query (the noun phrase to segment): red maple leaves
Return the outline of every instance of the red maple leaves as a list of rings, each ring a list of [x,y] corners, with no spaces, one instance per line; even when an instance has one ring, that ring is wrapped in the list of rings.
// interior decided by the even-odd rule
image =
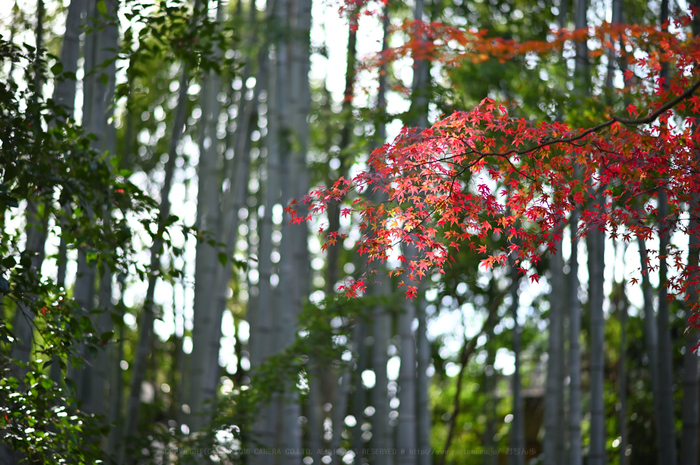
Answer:
[[[372,152],[367,169],[351,179],[340,178],[333,186],[318,188],[303,199],[308,209],[303,217],[291,205],[287,210],[296,224],[325,212],[329,202],[341,202],[353,192],[365,194],[382,193],[385,201],[375,202],[360,196],[341,210],[343,216],[358,214],[362,236],[356,248],[370,262],[385,262],[399,244],[411,245],[418,252],[409,258],[399,254],[400,266],[389,273],[393,276],[403,275],[407,298],[412,299],[417,293],[416,281],[429,274],[442,271],[450,260],[450,249],[458,250],[463,245],[485,256],[481,265],[487,268],[512,263],[536,282],[539,278],[534,269],[542,254],[555,249],[560,240],[563,221],[575,208],[581,211],[580,235],[595,227],[629,242],[634,237],[649,238],[656,230],[682,228],[679,217],[700,191],[700,141],[694,120],[700,113],[700,98],[694,95],[700,83],[697,79],[700,56],[700,43],[650,26],[605,25],[592,31],[605,45],[612,34],[650,52],[638,58],[622,49],[621,58],[627,60],[631,69],[648,71],[646,76],[636,76],[635,101],[625,108],[631,119],[613,115],[593,128],[574,128],[560,122],[536,122],[510,116],[504,107],[486,98],[475,109],[453,113],[423,131],[404,129],[394,141]],[[453,40],[470,47],[470,55],[486,54],[500,58],[528,52],[547,53],[560,47],[564,40],[587,38],[587,31],[559,31],[553,42],[517,44],[437,24],[412,23],[412,28],[425,28],[435,46],[430,55],[448,61],[455,58],[437,52]],[[665,190],[671,210],[668,218],[657,219],[656,196]],[[661,59],[678,71],[666,88],[657,75]],[[365,290],[366,282],[362,279],[348,282],[341,290],[354,297]],[[668,287],[680,293],[687,289],[688,273],[682,271]],[[502,250],[489,250],[489,237],[505,235],[509,244]],[[384,61],[408,53],[415,44],[409,44],[381,57]],[[336,242],[336,233],[328,234],[327,243]],[[672,262],[682,269],[684,261],[677,259]],[[689,20],[683,17],[676,22],[682,26]]]

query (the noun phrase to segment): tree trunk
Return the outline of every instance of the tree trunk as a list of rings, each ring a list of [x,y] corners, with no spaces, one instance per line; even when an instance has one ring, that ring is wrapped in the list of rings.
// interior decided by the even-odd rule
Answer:
[[[698,464],[698,444],[700,404],[698,389],[699,377],[698,362],[698,354],[692,351],[700,340],[697,328],[693,328],[686,335],[686,342],[683,362],[684,380],[683,403],[682,413],[683,431],[681,441],[681,465]],[[689,211],[690,215],[688,267],[691,271],[690,282],[698,279],[698,266],[700,250],[700,196],[695,195],[691,200]],[[686,306],[686,318],[689,319],[693,313],[698,311],[698,292],[697,285],[690,284],[688,291],[688,302]],[[693,19],[692,30],[696,39],[700,34],[700,22],[699,15],[695,14]],[[696,7],[700,6],[700,1],[695,0],[691,3]],[[697,123],[694,128],[697,135],[698,129]]]
[[[200,232],[200,238],[197,242],[195,264],[194,316],[192,337],[193,345],[191,356],[192,362],[191,379],[196,380],[192,385],[189,402],[192,414],[190,421],[193,431],[198,431],[207,420],[203,407],[205,402],[212,399],[203,392],[202,385],[206,377],[207,364],[210,363],[209,344],[212,340],[218,345],[218,341],[215,337],[222,320],[217,318],[218,310],[215,305],[215,277],[219,267],[217,246],[209,243],[213,239],[219,242],[217,232],[220,225],[220,193],[222,180],[219,173],[220,158],[217,128],[221,107],[218,96],[222,88],[221,76],[215,71],[210,71],[203,78],[200,101],[202,113],[200,122],[198,176],[197,213],[196,226]],[[217,0],[217,22],[222,22],[224,7],[222,1]],[[222,52],[217,46],[215,56],[221,58]],[[214,355],[218,366],[218,352]]]
[[[519,295],[519,286],[520,282],[517,269],[511,261],[511,271],[510,296],[511,300],[509,312],[513,319],[513,341],[514,363],[515,368],[512,378],[513,402],[513,416],[510,427],[509,447],[513,450],[509,457],[509,465],[524,465],[525,434],[524,425],[525,421],[524,414],[524,404],[522,395],[521,374],[521,328],[518,321]]]
[[[160,195],[159,218],[158,230],[151,248],[150,275],[149,273],[148,287],[139,325],[139,338],[136,348],[126,415],[124,433],[124,441],[120,451],[118,463],[122,464],[130,463],[132,450],[128,449],[126,438],[138,430],[138,425],[140,410],[140,402],[141,386],[145,379],[146,367],[153,329],[154,316],[154,301],[155,287],[157,283],[157,272],[160,268],[160,257],[163,247],[163,238],[165,224],[170,214],[170,204],[169,195],[177,158],[177,149],[183,134],[186,121],[187,93],[189,78],[189,66],[184,63],[180,80],[178,99],[168,152],[168,159],[165,165],[165,176]],[[202,0],[195,0],[191,28],[196,27],[199,8]]]
[[[425,314],[421,314],[421,303],[405,300],[398,318],[398,329],[400,340],[400,356],[401,360],[398,383],[398,394],[399,400],[397,434],[398,464],[416,464],[419,456],[423,462],[430,457],[414,454],[417,447],[429,448],[429,433],[428,378],[425,371],[429,362],[429,350],[426,332],[426,321]],[[428,124],[428,108],[430,88],[429,83],[430,62],[426,60],[414,60],[410,116],[417,129],[425,129]],[[425,8],[424,0],[416,0],[414,10],[414,20],[423,21]],[[417,253],[416,247],[409,243],[402,251],[409,262]],[[419,348],[424,354],[419,367],[416,366]],[[412,327],[415,317],[418,316],[418,331],[414,334]],[[422,35],[415,35],[414,40],[427,42],[428,38]],[[422,299],[422,292],[416,298]],[[419,412],[418,406],[423,407]]]
[[[213,238],[218,224],[219,213],[218,194],[220,181],[219,177],[216,129],[221,105],[217,97],[221,89],[221,79],[217,72],[212,70],[205,74],[202,79],[200,98],[200,105],[202,112],[199,124],[199,157],[197,167],[198,188],[196,225],[201,234],[200,240],[197,244],[197,252],[195,270],[195,290],[194,303],[195,309],[194,314],[195,322],[201,318],[197,309],[212,306],[203,304],[202,300],[209,296],[202,290],[211,287],[215,270],[216,254],[216,247],[207,243],[207,239]],[[221,2],[219,1],[217,11],[221,12]],[[221,13],[217,13],[217,20],[220,20]],[[197,352],[193,344],[193,355]],[[217,48],[218,56],[222,52]],[[193,334],[197,334],[197,330],[193,329]]]
[[[342,436],[345,425],[344,421],[347,414],[347,405],[349,400],[351,389],[353,368],[357,359],[353,357],[344,368],[340,381],[337,398],[332,410],[332,438],[330,444],[330,450],[332,451],[331,464],[336,465],[340,463],[341,455],[335,452],[340,448]],[[352,346],[352,350],[354,354],[358,353],[364,344],[361,326],[358,322],[353,329]]]
[[[673,369],[672,354],[673,346],[670,333],[670,320],[669,305],[667,295],[667,269],[666,256],[668,252],[669,238],[668,221],[668,204],[665,190],[661,189],[658,194],[659,236],[659,281],[657,325],[658,343],[659,407],[659,426],[660,432],[659,441],[660,455],[663,459],[663,463],[677,463],[676,440],[673,395]]]
[[[309,71],[310,61],[311,0],[298,0],[290,3],[291,39],[289,46],[289,66],[285,72],[288,76],[287,105],[287,114],[281,114],[284,133],[293,135],[293,140],[289,141],[284,160],[288,175],[283,178],[287,181],[283,185],[283,204],[287,205],[292,199],[298,199],[307,193],[309,183],[306,165],[306,156],[309,144],[309,127],[307,123],[310,109]],[[297,321],[308,293],[310,273],[307,246],[307,230],[305,226],[290,225],[289,216],[285,215],[282,222],[282,243],[280,247],[280,295],[278,308],[283,311],[280,320],[282,324],[280,338],[282,351],[293,344],[298,330]],[[299,396],[296,386],[286,386],[281,414],[282,432],[280,446],[286,451],[281,460],[283,464],[295,465],[302,460],[301,452],[302,442],[299,420],[302,411]]]
[[[431,424],[429,398],[428,390],[430,382],[430,378],[427,372],[431,362],[430,345],[427,336],[427,317],[426,312],[427,304],[423,295],[418,305],[417,310],[418,327],[416,332],[417,344],[417,433],[418,465],[429,465],[433,462],[430,452],[430,432]]]
[[[63,38],[60,58],[64,73],[76,73],[78,61],[80,56],[80,43],[79,39],[81,20],[81,15],[85,9],[85,0],[72,0],[69,6],[66,21],[66,28]],[[67,78],[54,81],[54,88],[53,99],[56,104],[65,106],[65,118],[73,118],[76,92],[76,79]],[[61,235],[58,256],[56,283],[58,287],[65,287],[65,272],[67,263],[67,247],[65,239]],[[59,364],[55,359],[51,366],[51,379],[59,385],[64,382],[63,373]],[[60,226],[64,225],[59,216],[57,220]],[[63,117],[59,116],[56,121],[64,121]]]
[[[657,325],[659,359],[659,423],[660,433],[659,442],[660,454],[665,463],[677,464],[676,438],[673,395],[673,343],[671,339],[669,303],[667,298],[668,268],[666,259],[671,233],[667,195],[664,186],[658,190],[659,261],[659,283]],[[669,0],[662,0],[661,5],[660,23],[663,30],[669,18]],[[669,69],[667,64],[662,62],[660,76],[668,86]]]
[[[288,216],[284,214],[281,225],[281,240],[279,248],[280,257],[279,266],[279,283],[275,291],[277,296],[275,309],[276,313],[275,320],[280,323],[275,332],[276,350],[283,351],[293,344],[298,328],[297,319],[302,307],[302,298],[298,286],[307,275],[298,269],[294,249],[299,245],[297,236],[300,231],[300,225],[290,225]],[[280,114],[280,138],[283,142],[280,165],[282,194],[281,203],[285,207],[293,198],[299,198],[297,194],[299,171],[300,165],[294,161],[300,154],[294,152],[292,139],[296,131],[290,125],[290,117],[303,117],[296,112],[296,106],[291,98],[299,79],[299,67],[294,64],[294,56],[297,51],[293,40],[287,47],[287,62],[279,64],[286,67],[281,71],[286,77],[285,81],[279,80],[278,85],[285,85],[286,89],[281,97],[287,99],[282,107],[286,112]],[[281,464],[298,464],[301,460],[301,433],[298,421],[301,414],[298,393],[294,386],[285,385],[283,394],[278,400],[278,429],[276,445],[286,452],[281,457]],[[296,19],[297,11],[287,11],[288,16],[292,25]],[[289,1],[287,7],[295,10],[293,1]]]
[[[564,426],[560,422],[560,410],[563,403],[563,386],[562,359],[564,355],[562,350],[563,346],[563,311],[564,299],[561,292],[565,289],[563,282],[563,261],[561,247],[551,257],[551,275],[552,289],[550,294],[549,327],[547,369],[544,421],[545,429],[544,446],[544,465],[557,465],[562,463],[563,457],[563,445],[560,438],[560,433]]]
[[[214,312],[211,329],[206,344],[205,371],[199,386],[204,401],[214,399],[219,381],[219,356],[222,318],[225,310],[228,297],[228,291],[232,270],[231,260],[238,236],[239,212],[245,203],[250,171],[250,136],[257,120],[257,108],[259,96],[268,78],[268,69],[267,54],[259,53],[259,69],[251,100],[246,102],[245,91],[245,83],[251,75],[252,59],[248,59],[243,71],[241,91],[238,100],[238,111],[235,130],[228,133],[227,146],[233,148],[234,158],[230,163],[226,177],[229,181],[229,190],[223,197],[222,214],[217,238],[219,242],[226,244],[225,254],[227,261],[223,267],[217,266],[212,290],[214,294],[212,303]],[[255,39],[254,27],[256,9],[251,8],[249,21],[252,28],[248,41],[251,47]],[[249,310],[257,308],[249,305]]]
[[[101,125],[98,129],[93,128],[92,117],[94,112],[93,107],[95,103],[93,96],[95,92],[96,80],[94,71],[96,60],[96,51],[99,47],[99,31],[96,27],[96,2],[87,2],[86,15],[87,26],[96,29],[85,35],[84,56],[83,64],[84,76],[82,85],[83,91],[82,125],[84,130],[89,133],[95,130],[101,130]],[[79,248],[78,253],[77,271],[73,291],[73,296],[75,300],[86,313],[93,309],[95,286],[94,268],[87,263],[86,255],[84,249]],[[85,370],[81,370],[71,366],[68,372],[68,377],[74,381],[77,389],[77,399],[83,399],[83,379]],[[80,352],[85,353],[84,349],[81,345]],[[97,140],[92,142],[96,144]]]
[[[392,446],[392,434],[389,423],[389,408],[387,368],[388,360],[388,342],[391,337],[391,331],[392,319],[387,307],[378,305],[374,310],[373,325],[372,367],[375,374],[375,384],[371,392],[371,402],[374,409],[374,413],[371,418],[372,434],[372,447],[381,450],[389,450]],[[384,273],[380,271],[376,278],[377,283],[371,288],[374,295],[388,295],[391,282],[385,277]],[[373,465],[389,465],[391,461],[391,456],[381,454],[373,456]]]
[[[415,339],[412,329],[412,325],[415,315],[415,308],[414,303],[408,300],[404,300],[402,311],[398,317],[398,330],[400,341],[400,366],[398,380],[398,397],[400,402],[398,409],[397,442],[398,464],[403,465],[411,465],[416,463],[416,455],[411,453],[416,447],[417,442],[416,433],[416,346]],[[407,259],[411,260],[410,254],[406,253]]]
[[[641,286],[643,298],[644,320],[644,331],[646,351],[649,369],[653,403],[654,419],[654,429],[658,441],[661,441],[661,425],[660,421],[661,415],[660,410],[659,369],[658,330],[655,319],[654,302],[649,275],[650,272],[648,264],[648,252],[644,239],[638,237],[638,244],[640,255],[642,281]],[[659,442],[657,449],[658,454],[657,459],[658,464],[664,463],[662,452],[661,442]]]
[[[698,334],[697,329],[690,329],[686,335],[685,352],[683,356],[683,370],[684,376],[682,408],[682,417],[683,429],[681,441],[681,465],[698,464],[698,422],[700,413],[698,394],[698,355],[692,351],[698,343]],[[698,221],[698,201],[696,197],[691,203],[691,211],[688,264],[688,268],[696,271],[691,271],[690,283],[694,282],[693,278],[697,279],[698,253],[700,246],[700,221]],[[688,298],[686,314],[688,319],[697,308],[693,310],[693,306],[698,304],[698,294],[697,285],[691,284],[688,290]]]
[[[496,449],[495,444],[494,437],[496,433],[496,383],[497,382],[494,367],[496,356],[496,351],[494,339],[495,335],[494,331],[495,321],[487,329],[486,334],[487,338],[486,347],[487,356],[484,372],[484,380],[483,387],[485,398],[484,404],[486,423],[484,437],[482,440],[483,448],[489,451]],[[489,454],[483,460],[483,465],[496,465],[496,456]]]
[[[116,149],[116,138],[114,126],[111,122],[113,111],[111,104],[114,96],[115,88],[116,70],[115,61],[117,54],[119,35],[117,15],[119,4],[117,0],[109,0],[105,2],[107,10],[103,19],[104,23],[99,35],[99,49],[96,53],[98,66],[108,63],[104,70],[104,75],[108,77],[105,84],[101,79],[96,87],[94,97],[94,113],[95,127],[99,126],[99,149],[109,154],[108,157],[114,156]],[[90,386],[85,393],[89,396],[83,399],[83,408],[87,411],[103,415],[108,412],[108,404],[105,397],[108,377],[107,370],[109,363],[106,350],[100,350],[98,354],[93,368],[85,371],[91,375],[88,379],[84,379]],[[103,269],[103,274],[100,278],[100,285],[98,295],[101,313],[96,318],[95,327],[99,335],[110,331],[114,328],[110,313],[112,309],[112,272],[106,264]],[[102,216],[106,231],[111,229],[111,211],[106,209],[98,214]]]
[[[569,465],[583,465],[582,453],[581,425],[582,419],[581,396],[581,354],[580,343],[581,321],[581,309],[578,295],[579,289],[578,271],[579,267],[578,258],[578,224],[579,214],[578,210],[573,210],[569,219],[571,239],[571,253],[569,261],[568,292],[569,320],[570,339],[569,344],[569,420],[568,424],[569,440]]]
[[[605,233],[596,229],[588,232],[587,240],[588,252],[589,294],[589,301],[591,325],[590,333],[591,355],[590,381],[591,385],[591,419],[589,460],[591,465],[602,465],[606,463],[605,437],[604,375],[604,327],[605,323],[603,311],[604,291],[604,271]],[[598,207],[603,208],[602,196],[598,194],[597,201]]]
[[[339,157],[340,165],[338,169],[340,176],[347,176],[347,171],[349,167],[347,151],[350,145],[354,126],[353,105],[355,74],[357,35],[357,11],[350,11],[351,18],[349,28],[346,55],[346,68],[344,98],[342,103],[343,125],[341,130],[339,146]],[[326,282],[325,291],[327,298],[335,295],[335,286],[339,279],[340,264],[339,259],[342,248],[342,240],[327,247],[326,262]],[[328,234],[336,233],[339,229],[340,223],[340,201],[333,200],[329,203],[328,210],[329,225]],[[334,179],[328,179],[329,185],[333,183]]]
[[[587,241],[588,253],[588,269],[589,279],[588,288],[590,316],[590,357],[591,361],[590,374],[591,397],[590,402],[590,418],[589,461],[590,465],[604,465],[607,460],[605,448],[605,412],[603,392],[604,386],[604,315],[603,311],[604,291],[604,267],[605,233],[595,227],[588,231]],[[586,41],[579,41],[576,47],[576,76],[578,81],[579,95],[583,97],[590,95],[591,78],[590,73],[589,55]],[[576,29],[588,28],[587,15],[588,6],[586,0],[580,0],[576,6]],[[602,197],[598,194],[595,202],[602,212],[604,205]],[[577,291],[572,289],[573,294]]]
[[[117,453],[121,439],[123,424],[122,417],[123,395],[123,389],[124,381],[122,376],[120,363],[124,355],[124,345],[123,340],[125,336],[125,325],[123,322],[125,304],[124,306],[125,275],[118,279],[120,282],[120,301],[117,307],[118,310],[117,315],[120,319],[120,323],[117,338],[116,347],[112,347],[114,356],[112,358],[110,368],[110,391],[108,423],[113,426],[108,433],[107,449],[108,454],[113,455]]]
[[[158,231],[151,249],[150,273],[148,283],[148,287],[139,324],[139,335],[133,363],[133,368],[123,437],[126,438],[138,430],[138,423],[140,411],[140,404],[141,386],[145,379],[146,370],[153,331],[153,324],[155,315],[154,302],[155,287],[157,283],[157,272],[160,268],[160,258],[164,244],[162,238],[165,222],[170,215],[170,205],[169,196],[177,155],[176,149],[182,134],[185,122],[186,95],[188,84],[188,71],[186,66],[180,80],[180,90],[173,129],[168,154],[168,159],[165,165],[165,179],[161,188],[159,212],[159,224]],[[130,463],[131,451],[127,449],[125,440],[120,453],[120,464]]]
[[[286,103],[284,74],[286,70],[287,52],[282,36],[273,41],[274,59],[271,63],[271,70],[268,81],[268,111],[267,115],[268,131],[266,139],[267,151],[264,211],[260,219],[259,230],[260,244],[258,261],[259,271],[259,306],[256,324],[258,339],[253,348],[254,363],[252,367],[256,367],[273,354],[276,347],[275,332],[277,325],[272,325],[278,317],[274,312],[273,291],[271,280],[273,266],[271,255],[273,250],[272,237],[273,226],[272,219],[272,209],[280,200],[280,166],[283,150],[281,115],[286,115]],[[273,407],[269,406],[260,406],[261,412],[253,427],[254,439],[266,447],[274,447],[276,442],[276,422]],[[268,5],[269,11],[269,20],[273,23],[273,27],[282,27],[283,19],[287,9],[287,0],[280,0]],[[253,456],[253,463],[262,463],[263,457]]]
[[[48,220],[47,211],[40,217],[36,202],[28,202],[26,216],[27,220],[25,253],[32,257],[29,273],[39,278],[44,257],[44,249],[46,238],[46,231]],[[21,301],[17,303],[15,316],[13,322],[13,331],[15,339],[10,352],[10,359],[24,363],[29,363],[33,341],[35,310],[30,308],[26,303]],[[22,384],[27,370],[23,368],[13,367],[13,374]]]
[[[418,128],[426,128],[428,124],[428,111],[430,88],[430,60],[414,60],[414,73],[412,83],[411,106],[410,113],[411,123]],[[414,11],[414,20],[419,21],[423,20],[425,7],[424,0],[416,0]],[[423,35],[418,35],[413,39],[426,44],[429,39]]]
[[[373,326],[372,331],[373,343],[371,357],[372,368],[375,374],[375,384],[371,392],[371,402],[374,409],[374,413],[371,418],[372,436],[372,447],[382,450],[387,450],[391,447],[392,437],[388,420],[389,408],[387,366],[388,361],[387,348],[388,341],[391,337],[391,326],[392,320],[387,308],[381,305],[375,307],[373,314]],[[377,105],[379,123],[375,125],[375,136],[372,142],[371,148],[384,143],[386,136],[385,116],[386,106],[386,66],[382,65],[380,69]],[[374,295],[388,295],[390,291],[388,287],[391,284],[383,269],[376,275],[376,283],[370,287],[370,293]],[[383,23],[383,34],[382,51],[388,50],[389,26],[389,11],[388,6],[384,8]],[[380,454],[373,457],[373,465],[389,465],[392,458],[388,455]],[[384,198],[381,193],[377,192],[372,195],[372,200],[376,203],[381,202]]]
[[[620,415],[619,419],[620,423],[620,465],[627,465],[628,461],[627,450],[628,439],[627,416],[627,383],[626,360],[626,342],[627,334],[626,329],[629,305],[625,293],[625,284],[624,281],[616,284],[619,289],[620,294],[618,297],[617,309],[620,313],[620,324],[621,328],[620,345],[620,355],[618,363]]]
[[[107,18],[97,11],[97,2],[88,2],[87,15],[88,26],[94,28],[86,37],[85,44],[83,94],[83,105],[82,126],[87,133],[91,133],[96,137],[91,143],[92,149],[101,150],[103,146],[105,133],[107,105],[106,96],[110,87],[103,84],[98,71],[104,59],[114,53],[104,49],[111,46],[114,50],[117,45],[109,45],[112,40],[116,44],[111,25],[107,24]],[[96,280],[95,263],[88,262],[86,252],[82,247],[78,252],[78,267],[74,289],[74,298],[81,307],[84,313],[88,314],[94,309]],[[87,364],[81,369],[71,370],[71,375],[77,386],[77,396],[86,411],[92,413],[101,413],[94,404],[93,397],[93,372],[91,364]],[[110,1],[110,13],[116,13],[117,3]],[[87,357],[85,347],[81,347],[85,359]],[[103,212],[90,212],[91,215],[98,215]]]
[[[34,327],[35,311],[27,301],[18,301],[13,322],[13,331],[15,340],[10,350],[11,368],[12,373],[19,381],[22,387],[28,368],[17,366],[16,362],[25,363],[29,362],[32,350]],[[39,207],[35,201],[30,200],[27,205],[26,216],[26,237],[25,254],[31,258],[31,264],[28,271],[30,279],[40,280],[42,264],[45,256],[44,251],[47,233],[49,207],[45,208],[43,214],[39,216]],[[39,62],[44,46],[44,0],[37,0],[37,21],[35,35],[36,49],[34,85],[35,87],[32,99],[36,106],[42,97],[44,78]],[[41,127],[40,115],[37,108],[37,113],[33,115],[34,121],[34,133],[35,143],[39,144],[41,136]],[[25,289],[24,296],[27,300],[34,300],[30,294]]]
[[[359,351],[356,368],[353,375],[354,383],[354,389],[352,403],[352,414],[356,421],[355,425],[352,429],[352,433],[350,446],[353,450],[355,455],[354,460],[354,464],[361,464],[363,455],[363,441],[362,436],[363,432],[362,428],[364,421],[364,411],[367,405],[367,400],[366,391],[362,379],[362,375],[367,368],[367,335],[368,325],[366,321],[358,323],[358,337],[361,342],[358,347]]]
[[[431,362],[429,342],[427,338],[427,319],[426,310],[427,304],[424,299],[424,294],[421,292],[415,305],[418,322],[416,334],[417,358],[416,401],[416,414],[417,430],[416,445],[419,451],[417,458],[418,465],[430,465],[432,461],[432,455],[428,453],[430,449],[430,409],[428,392],[430,381],[427,370]],[[414,64],[414,75],[412,85],[412,95],[411,112],[415,120],[416,127],[422,129],[428,127],[428,119],[430,88],[430,72],[431,62],[427,60],[421,60]],[[424,20],[424,0],[417,0],[415,7],[414,20]],[[427,43],[428,38],[423,36],[418,39]]]
[[[66,28],[63,38],[60,58],[63,69],[63,73],[71,73],[75,74],[77,71],[77,65],[80,53],[80,42],[79,37],[80,33],[81,15],[85,8],[85,0],[71,0],[68,10],[66,22]],[[76,92],[76,81],[67,77],[66,79],[54,82],[54,88],[53,99],[55,103],[66,107],[67,117],[72,118],[74,109]]]

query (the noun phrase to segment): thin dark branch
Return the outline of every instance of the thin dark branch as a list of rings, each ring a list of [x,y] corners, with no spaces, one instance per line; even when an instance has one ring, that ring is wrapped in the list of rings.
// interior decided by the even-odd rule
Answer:
[[[608,120],[595,126],[590,128],[575,136],[564,138],[550,139],[528,149],[519,151],[514,149],[505,152],[479,153],[483,156],[495,156],[506,157],[510,155],[524,155],[548,146],[563,143],[571,143],[584,138],[589,135],[610,126],[616,122],[631,126],[651,123],[657,119],[660,115],[669,110],[682,101],[693,95],[696,90],[700,87],[700,79],[684,92],[668,102],[647,116],[639,119],[628,119],[615,116]]]
[[[491,303],[488,316],[480,331],[467,343],[466,338],[460,354],[460,359],[461,367],[457,379],[456,391],[453,402],[453,411],[450,417],[448,434],[445,445],[442,451],[437,465],[444,465],[447,455],[449,449],[454,435],[457,417],[460,413],[461,401],[461,393],[463,381],[463,376],[470,358],[475,351],[477,341],[481,335],[485,333],[488,328],[492,323],[497,314],[498,309],[507,292],[501,292]]]

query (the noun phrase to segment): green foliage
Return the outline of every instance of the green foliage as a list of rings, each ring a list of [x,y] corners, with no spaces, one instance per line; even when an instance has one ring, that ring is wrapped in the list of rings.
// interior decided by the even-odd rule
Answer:
[[[211,71],[221,73],[235,68],[235,62],[229,58],[217,57],[215,49],[227,50],[235,38],[218,23],[210,19],[205,8],[192,12],[187,0],[172,1],[160,0],[155,8],[145,7],[139,3],[133,3],[129,12],[125,13],[126,19],[139,25],[138,38],[134,38],[131,26],[124,32],[126,39],[123,58],[136,66],[166,57],[171,63],[174,58],[191,68],[197,68],[204,73]],[[140,74],[143,72],[136,69],[132,73]],[[118,95],[125,95],[123,88]]]
[[[397,297],[366,297],[355,299],[340,297],[329,299],[316,305],[308,304],[299,318],[299,330],[292,345],[270,357],[249,373],[251,380],[246,385],[237,387],[228,395],[220,395],[214,404],[209,406],[209,412],[215,412],[205,430],[196,435],[185,435],[173,429],[151,428],[149,437],[139,444],[143,449],[142,461],[163,453],[157,444],[169,444],[168,449],[180,451],[199,451],[194,454],[183,453],[177,456],[184,463],[196,463],[197,457],[204,451],[220,460],[239,460],[242,452],[239,446],[250,439],[251,428],[261,409],[284,393],[294,392],[303,399],[307,396],[312,363],[322,366],[330,365],[341,371],[348,362],[343,362],[342,354],[350,349],[349,344],[354,325],[361,321],[369,321],[373,309],[380,305],[393,313],[398,306]],[[313,361],[308,355],[313,353]]]
[[[33,463],[100,463],[100,437],[108,431],[100,418],[80,411],[75,400],[76,383],[66,378],[66,387],[59,386],[47,377],[47,369],[55,362],[63,372],[70,365],[80,367],[84,363],[80,347],[93,356],[112,339],[112,331],[97,333],[90,315],[50,278],[42,276],[35,263],[37,252],[29,245],[21,247],[15,231],[5,227],[0,232],[0,290],[6,303],[0,325],[0,431],[6,443],[21,457]],[[86,249],[88,259],[99,267],[127,273],[132,262],[131,233],[123,220],[109,227],[103,222],[111,218],[97,213],[117,211],[124,217],[135,212],[148,217],[155,203],[133,184],[120,177],[115,177],[105,155],[91,149],[91,135],[85,135],[73,121],[65,121],[64,109],[42,99],[28,74],[24,81],[30,84],[24,90],[11,80],[0,82],[0,213],[4,222],[17,215],[12,211],[23,204],[35,205],[37,211],[35,217],[28,213],[28,228],[43,236],[49,227],[58,228],[68,247]],[[11,345],[18,343],[14,328],[6,322],[7,310],[14,311],[15,322],[27,321],[34,334],[31,342],[32,358],[29,362],[12,358]],[[0,63],[30,62],[44,67],[43,59],[36,60],[37,51],[28,45],[22,49],[0,38]],[[63,71],[54,64],[54,74]],[[59,117],[62,124],[51,124]]]
[[[349,342],[354,325],[361,321],[369,321],[372,310],[378,306],[390,309],[396,309],[395,297],[370,296],[354,299],[338,296],[315,305],[308,303],[299,319],[299,331],[294,343],[286,349],[270,357],[259,367],[255,369],[250,384],[251,388],[238,392],[234,402],[226,401],[233,407],[227,422],[246,428],[252,425],[252,419],[258,408],[270,401],[275,394],[282,394],[287,387],[297,387],[303,394],[308,388],[308,378],[312,374],[308,363],[314,363],[320,366],[332,364],[337,368],[343,366],[342,355],[349,347]],[[313,354],[313,361],[310,361],[308,354]]]
[[[100,426],[99,419],[77,409],[73,394],[58,386],[42,372],[46,365],[41,359],[30,363],[28,372],[21,383],[15,376],[3,377],[0,381],[0,418],[0,429],[3,433],[4,439],[30,463],[65,463],[88,464],[101,463],[100,437],[107,432],[107,426]]]

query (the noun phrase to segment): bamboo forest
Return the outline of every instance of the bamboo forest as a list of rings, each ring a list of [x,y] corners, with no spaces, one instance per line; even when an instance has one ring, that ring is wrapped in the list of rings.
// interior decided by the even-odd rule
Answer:
[[[700,0],[0,0],[0,465],[38,464],[453,465],[697,465],[700,461],[700,358]]]

